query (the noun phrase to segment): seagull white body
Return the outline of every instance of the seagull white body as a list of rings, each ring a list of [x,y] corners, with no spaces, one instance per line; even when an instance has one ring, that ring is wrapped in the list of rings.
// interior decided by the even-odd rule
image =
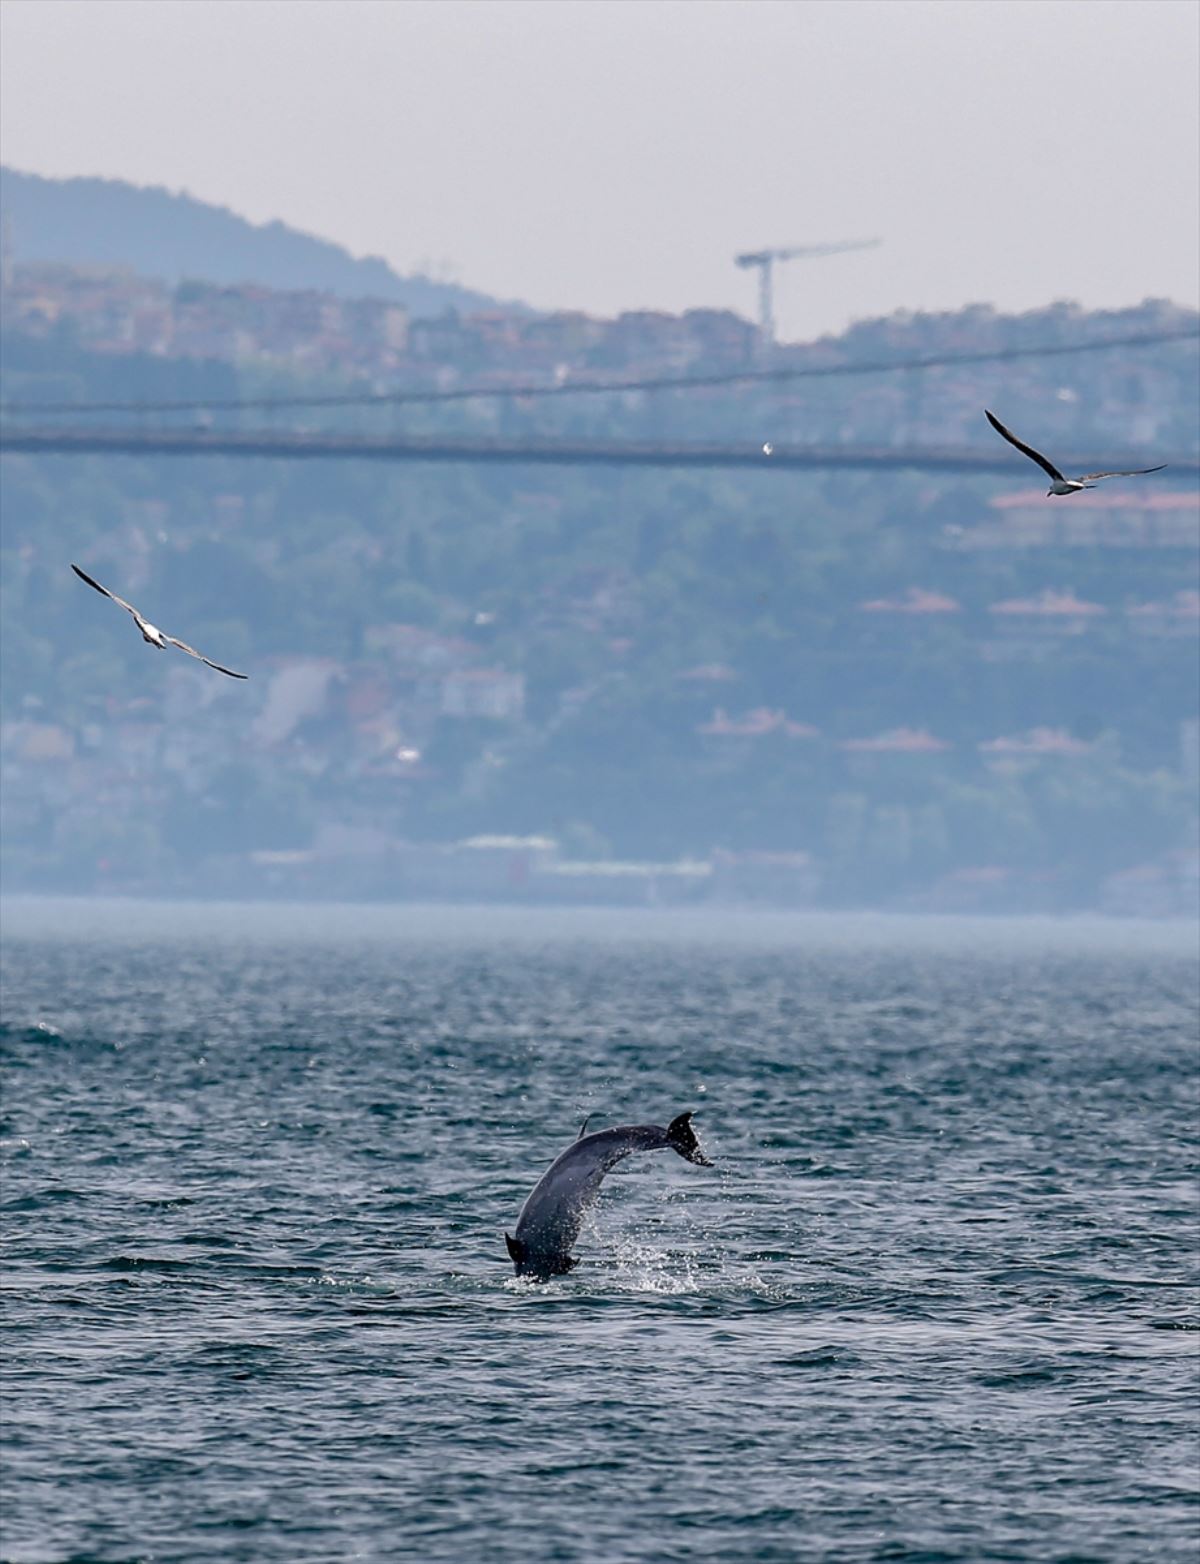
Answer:
[[[181,640],[167,634],[148,621],[130,604],[93,579],[73,563],[72,570],[87,584],[98,592],[114,601],[131,615],[145,642],[164,651],[168,645],[175,647],[217,671],[235,679],[247,679],[247,675],[236,672],[214,662]]]
[[[704,1167],[713,1165],[704,1157],[690,1123],[691,1113],[685,1111],[664,1128],[656,1125],[623,1126],[586,1135],[586,1120],[577,1140],[556,1159],[526,1200],[518,1220],[515,1238],[505,1233],[506,1245],[518,1275],[541,1280],[566,1273],[578,1263],[569,1251],[580,1230],[584,1215],[597,1198],[603,1179],[616,1164],[635,1152],[672,1149],[687,1160]]]
[[[1044,456],[1020,440],[997,419],[989,410],[985,409],[985,415],[991,425],[1002,437],[1041,467],[1052,480],[1047,496],[1064,496],[1095,487],[1098,481],[1108,478],[1141,475],[1163,470],[1167,464],[1161,464],[1147,469],[1095,472],[1076,478],[1067,478]]]

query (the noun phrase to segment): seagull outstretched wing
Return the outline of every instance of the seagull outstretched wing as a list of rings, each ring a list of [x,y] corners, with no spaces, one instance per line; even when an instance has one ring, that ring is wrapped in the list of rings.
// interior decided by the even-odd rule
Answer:
[[[134,607],[116,594],[97,582],[76,565],[72,564],[71,568],[84,582],[103,595],[109,598],[131,614],[136,620],[141,621],[142,617]]]
[[[1081,480],[1085,482],[1097,481],[1107,478],[1122,476],[1144,475],[1164,469],[1169,464],[1159,464],[1148,469],[1127,470],[1091,473],[1084,475]]]
[[[1007,441],[1036,463],[1055,481],[1066,482],[1064,475],[1045,457],[1019,439],[998,420],[989,410],[985,409],[985,415],[993,428]]]
[[[247,675],[229,669],[212,661],[196,650],[179,639],[163,632],[163,637],[165,641],[181,650],[190,656],[199,660],[215,670],[230,677],[238,679],[248,679]]]
[[[214,662],[183,641],[147,624],[143,616],[130,604],[93,579],[73,563],[71,568],[85,583],[129,612],[143,633],[143,639],[151,640],[157,645],[170,644],[222,674],[237,679],[247,679],[248,675],[234,671]]]

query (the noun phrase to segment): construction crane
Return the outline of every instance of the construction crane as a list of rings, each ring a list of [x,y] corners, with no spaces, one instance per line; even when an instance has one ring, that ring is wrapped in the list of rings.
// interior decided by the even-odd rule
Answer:
[[[879,246],[882,241],[877,239],[841,241],[811,245],[769,249],[739,254],[734,259],[737,266],[744,269],[755,267],[759,268],[759,298],[760,346],[768,348],[775,341],[775,324],[773,310],[773,263],[799,258],[812,258]]]

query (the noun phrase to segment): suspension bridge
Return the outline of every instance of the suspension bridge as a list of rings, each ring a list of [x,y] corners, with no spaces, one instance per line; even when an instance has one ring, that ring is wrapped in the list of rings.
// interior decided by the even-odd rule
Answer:
[[[0,426],[0,453],[158,457],[233,457],[296,460],[359,460],[387,462],[732,469],[775,473],[800,470],[919,471],[983,475],[1008,475],[1026,482],[1029,467],[1003,448],[821,445],[738,442],[655,442],[647,441],[380,435],[300,431],[139,428],[11,425]],[[1165,460],[1172,478],[1200,476],[1200,458],[1193,454],[1108,451],[1063,455],[1063,470],[1079,471]]]

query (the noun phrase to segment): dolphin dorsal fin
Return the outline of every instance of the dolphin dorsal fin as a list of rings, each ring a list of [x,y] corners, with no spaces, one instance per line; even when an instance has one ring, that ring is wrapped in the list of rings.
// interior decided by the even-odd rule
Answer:
[[[577,1140],[583,1138],[590,1120],[593,1115],[589,1114],[582,1122],[577,1135]]]

